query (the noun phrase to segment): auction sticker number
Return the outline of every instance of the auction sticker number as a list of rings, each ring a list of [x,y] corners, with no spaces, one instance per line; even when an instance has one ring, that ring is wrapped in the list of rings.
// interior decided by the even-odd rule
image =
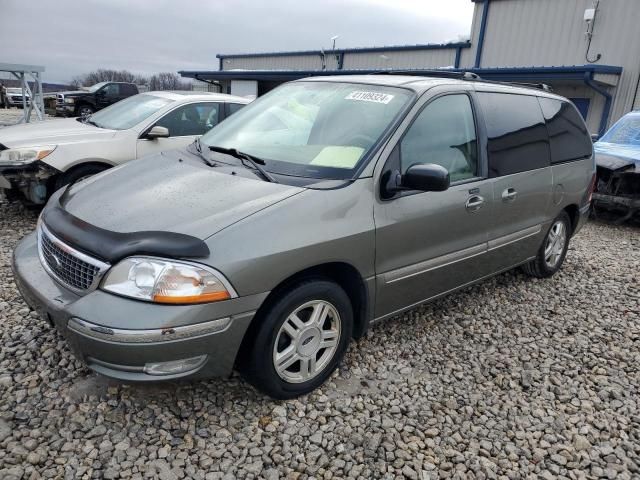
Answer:
[[[375,92],[361,91],[354,91],[349,94],[344,98],[347,100],[351,100],[372,102],[377,103],[388,104],[394,97],[394,95],[387,94]]]

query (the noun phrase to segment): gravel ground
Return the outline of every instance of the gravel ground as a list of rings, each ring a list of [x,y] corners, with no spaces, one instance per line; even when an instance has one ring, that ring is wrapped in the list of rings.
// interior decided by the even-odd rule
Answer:
[[[73,357],[62,338],[23,303],[15,287],[9,265],[12,246],[35,225],[36,213],[0,202],[0,478],[151,478],[171,479],[262,478],[418,478],[640,478],[640,290],[640,231],[636,228],[589,223],[572,244],[564,269],[551,280],[533,280],[513,271],[432,304],[418,308],[377,327],[351,348],[344,365],[322,389],[296,401],[272,402],[235,377],[225,380],[149,385],[123,385],[91,373]]]

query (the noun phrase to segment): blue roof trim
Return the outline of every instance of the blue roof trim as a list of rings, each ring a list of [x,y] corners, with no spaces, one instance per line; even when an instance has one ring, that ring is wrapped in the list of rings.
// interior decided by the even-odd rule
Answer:
[[[616,66],[593,64],[588,65],[540,67],[510,67],[459,69],[442,69],[457,71],[469,71],[475,73],[488,80],[519,81],[526,81],[534,79],[539,81],[562,80],[583,80],[585,73],[598,74],[614,74],[618,75],[622,73],[622,67]],[[225,79],[279,80],[284,81],[313,76],[348,75],[368,74],[380,72],[380,69],[363,69],[361,70],[245,70],[203,71],[179,71],[178,73],[184,77],[192,78]],[[417,69],[400,69],[398,70],[418,74],[425,72],[426,77],[431,70]]]
[[[325,54],[330,53],[336,53],[340,54],[349,53],[368,53],[379,52],[402,51],[429,50],[464,48],[470,48],[471,42],[455,42],[457,43],[435,44],[424,44],[391,46],[369,47],[338,49],[333,50],[329,49],[325,50]],[[321,55],[321,50],[304,50],[302,51],[289,51],[273,52],[251,53],[227,54],[217,54],[216,58],[220,59],[231,58],[245,58],[268,57],[293,56],[316,55]]]

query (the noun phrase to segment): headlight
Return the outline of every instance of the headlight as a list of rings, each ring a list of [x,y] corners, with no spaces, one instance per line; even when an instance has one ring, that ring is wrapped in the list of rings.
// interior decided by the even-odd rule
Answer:
[[[50,145],[46,146],[39,146],[29,147],[11,148],[1,151],[0,152],[0,163],[21,165],[30,163],[36,160],[41,160],[53,152],[57,146],[54,145]]]
[[[227,299],[237,296],[228,282],[223,278],[221,274],[205,266],[151,257],[131,257],[123,260],[110,269],[102,283],[102,289],[120,295],[137,299],[166,304],[187,304],[213,302]]]
[[[73,104],[75,100],[73,99],[75,98],[64,98],[64,103],[71,104]]]

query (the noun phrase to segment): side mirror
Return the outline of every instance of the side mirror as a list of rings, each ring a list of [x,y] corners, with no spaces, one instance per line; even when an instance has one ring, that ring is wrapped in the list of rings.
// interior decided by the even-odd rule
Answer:
[[[593,143],[597,142],[599,139],[599,135],[597,134],[591,134],[591,139]]]
[[[442,166],[435,164],[414,164],[408,168],[404,175],[401,176],[401,187],[406,190],[433,191],[444,191],[448,189],[450,184],[449,172]]]
[[[165,127],[159,126],[155,125],[157,126],[153,126],[145,135],[144,138],[146,138],[152,140],[160,138],[166,138],[170,136],[169,134],[169,130]]]
[[[444,191],[448,189],[450,184],[449,172],[442,166],[435,164],[414,164],[408,168],[403,176],[397,171],[387,173],[383,179],[384,188],[382,194],[383,198],[390,198],[398,192],[414,190],[423,191]]]

